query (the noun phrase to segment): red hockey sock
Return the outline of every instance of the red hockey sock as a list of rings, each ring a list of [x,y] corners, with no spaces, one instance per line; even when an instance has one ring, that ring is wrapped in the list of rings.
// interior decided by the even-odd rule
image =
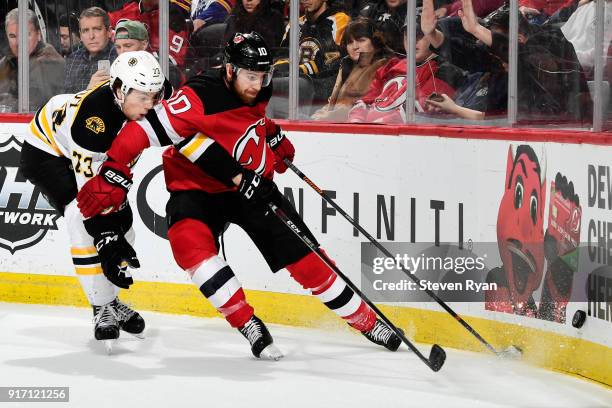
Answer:
[[[243,289],[241,287],[225,304],[217,309],[225,318],[232,327],[239,328],[243,326],[254,314],[254,309],[247,303]]]
[[[300,260],[286,267],[292,277],[306,289],[308,289],[330,309],[346,321],[349,325],[362,332],[370,330],[374,325],[376,320],[376,316],[369,306],[349,287],[314,253],[311,253]]]
[[[254,309],[247,303],[242,286],[227,263],[218,256],[214,238],[210,230],[204,223],[191,219],[185,219],[174,224],[168,231],[168,235],[175,259],[179,266],[189,274],[193,282],[211,303],[226,319],[232,327],[241,327],[254,315]]]

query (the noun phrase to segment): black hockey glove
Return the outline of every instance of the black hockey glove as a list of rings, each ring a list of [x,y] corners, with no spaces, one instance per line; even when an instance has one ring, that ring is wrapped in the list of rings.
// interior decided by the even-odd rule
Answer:
[[[272,201],[272,200],[278,192],[278,189],[276,185],[273,181],[260,176],[253,171],[245,168],[242,173],[242,179],[238,187],[238,191],[241,196],[246,202],[254,205],[261,204],[266,204]]]
[[[133,282],[132,277],[128,270],[128,266],[132,268],[139,268],[140,264],[135,252],[131,245],[128,243],[123,234],[116,231],[105,231],[95,237],[94,241],[101,263],[103,272],[109,281],[121,288],[128,289]]]

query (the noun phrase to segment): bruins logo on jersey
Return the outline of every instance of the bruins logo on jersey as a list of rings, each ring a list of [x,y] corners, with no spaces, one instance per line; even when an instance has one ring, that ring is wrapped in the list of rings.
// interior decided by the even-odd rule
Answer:
[[[311,60],[315,59],[321,48],[319,42],[315,39],[309,37],[300,42],[301,63],[305,63]]]
[[[328,65],[339,59],[341,55],[340,52],[326,52],[324,55],[325,59],[324,62],[327,66]]]
[[[135,66],[138,62],[138,60],[137,59],[132,57],[128,61],[128,65],[131,67]]]
[[[92,117],[90,117],[86,119],[85,124],[86,128],[90,130],[96,134],[103,133],[105,130],[105,125],[104,121],[100,118],[96,116]]]

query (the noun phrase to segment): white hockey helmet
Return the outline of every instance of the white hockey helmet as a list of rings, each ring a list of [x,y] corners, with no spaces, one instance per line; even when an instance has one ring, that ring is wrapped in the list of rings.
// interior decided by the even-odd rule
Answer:
[[[125,97],[131,89],[133,89],[144,92],[162,93],[165,79],[160,66],[156,58],[150,53],[146,51],[133,51],[123,53],[116,58],[110,68],[110,81],[109,85],[113,90],[115,82],[119,79],[121,82],[121,91]]]

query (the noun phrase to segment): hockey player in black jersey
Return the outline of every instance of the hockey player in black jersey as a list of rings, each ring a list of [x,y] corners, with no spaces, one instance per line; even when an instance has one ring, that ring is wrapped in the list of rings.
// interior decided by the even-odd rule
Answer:
[[[131,209],[126,205],[111,214],[84,219],[77,207],[75,199],[79,188],[96,174],[100,165],[106,158],[106,152],[126,120],[139,120],[163,97],[172,95],[172,87],[165,79],[155,58],[148,51],[126,52],[116,59],[110,70],[111,79],[90,90],[71,95],[59,95],[52,98],[37,112],[31,123],[22,150],[20,170],[24,177],[39,188],[53,207],[65,217],[71,244],[71,254],[77,276],[94,312],[95,338],[99,340],[118,339],[120,329],[140,337],[146,324],[141,316],[118,299],[119,287],[127,288],[133,281],[127,268],[140,266],[134,250],[128,241],[133,240]],[[104,168],[103,176],[117,183],[116,172],[121,171],[129,173],[129,167]]]

